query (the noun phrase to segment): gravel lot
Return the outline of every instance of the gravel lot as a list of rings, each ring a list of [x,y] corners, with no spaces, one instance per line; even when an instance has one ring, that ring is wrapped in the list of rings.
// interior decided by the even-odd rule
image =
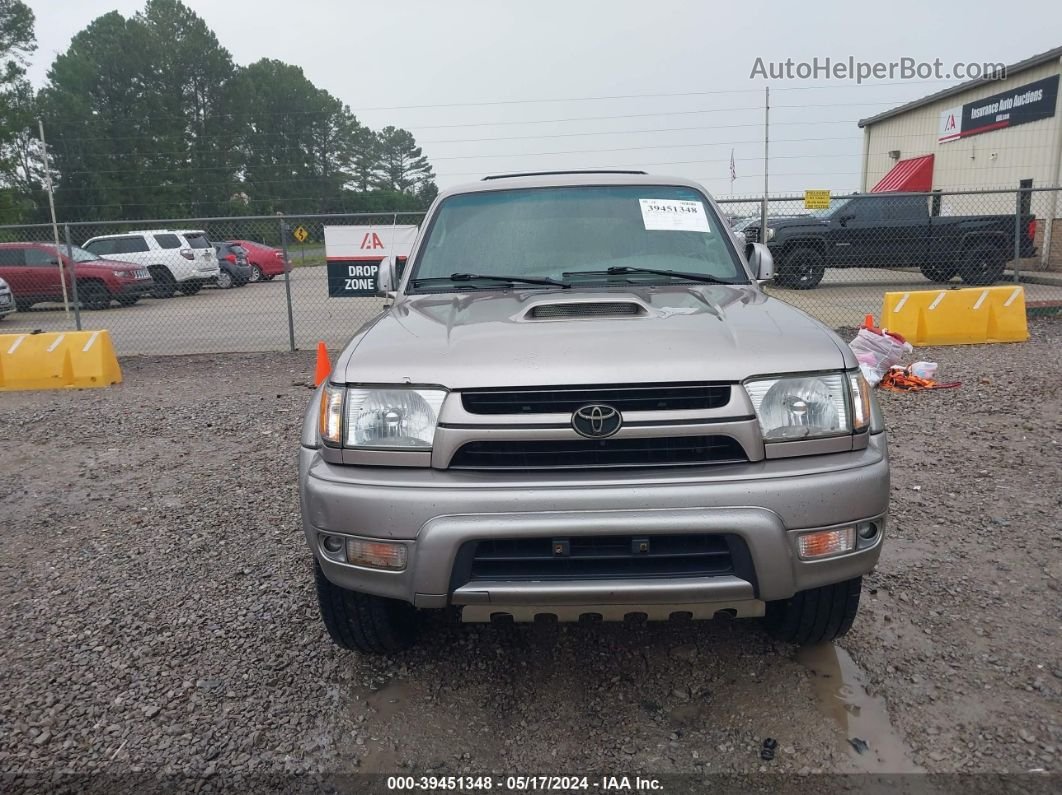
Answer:
[[[207,791],[338,786],[365,791],[368,779],[335,778],[343,773],[738,774],[750,788],[777,789],[780,781],[755,774],[842,772],[1016,773],[1062,767],[1062,641],[1059,636],[1062,580],[1062,320],[1034,319],[1029,344],[921,349],[917,357],[940,361],[942,378],[963,380],[960,390],[884,397],[894,461],[891,535],[879,569],[865,581],[860,620],[839,646],[801,651],[769,641],[754,622],[628,626],[463,626],[439,615],[428,619],[420,647],[394,660],[362,658],[333,648],[317,616],[309,562],[298,520],[294,460],[311,356],[268,354],[125,359],[123,386],[98,391],[0,394],[0,527],[0,790],[133,789],[136,781]],[[939,791],[974,791],[979,778],[935,778]],[[1057,776],[1025,779],[1020,789],[1058,787]],[[778,738],[774,761],[759,759],[764,737]],[[846,785],[842,779],[816,779],[815,790]],[[847,740],[866,739],[870,749],[859,755]]]

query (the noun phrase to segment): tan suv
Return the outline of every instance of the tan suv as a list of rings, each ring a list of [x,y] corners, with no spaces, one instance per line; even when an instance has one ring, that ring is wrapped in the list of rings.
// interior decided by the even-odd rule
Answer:
[[[299,484],[305,534],[312,551],[322,618],[335,643],[364,652],[393,653],[414,641],[418,611],[456,606],[467,621],[645,617],[763,617],[776,638],[803,644],[833,639],[848,630],[857,612],[862,575],[875,567],[884,537],[890,476],[882,416],[848,346],[823,325],[793,307],[765,295],[757,283],[771,277],[771,255],[757,243],[742,249],[708,194],[697,183],[634,172],[568,172],[494,178],[443,192],[429,210],[399,283],[385,260],[377,282],[392,304],[354,335],[306,413],[299,458]]]

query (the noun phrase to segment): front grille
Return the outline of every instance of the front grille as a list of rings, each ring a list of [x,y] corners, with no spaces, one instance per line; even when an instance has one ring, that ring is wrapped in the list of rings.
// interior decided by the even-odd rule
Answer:
[[[646,314],[645,310],[641,305],[631,302],[584,302],[538,305],[533,307],[527,315],[533,319],[561,319],[587,317],[635,316]]]
[[[449,465],[450,469],[535,469],[686,466],[742,462],[748,460],[741,445],[732,437],[715,435],[653,438],[626,438],[502,441],[478,441],[466,443],[453,455]]]
[[[532,387],[517,389],[489,389],[462,392],[462,402],[466,411],[475,414],[527,414],[572,413],[581,407],[593,403],[607,404],[622,412],[641,411],[676,411],[720,408],[728,404],[731,397],[731,386],[727,384],[703,383],[657,383],[657,384],[560,387]]]
[[[493,539],[467,542],[460,548],[455,563],[452,585],[456,587],[478,580],[506,581],[519,580],[559,580],[713,576],[731,574],[746,556],[744,544],[739,538],[721,534],[669,534],[665,535],[620,535],[547,538]]]

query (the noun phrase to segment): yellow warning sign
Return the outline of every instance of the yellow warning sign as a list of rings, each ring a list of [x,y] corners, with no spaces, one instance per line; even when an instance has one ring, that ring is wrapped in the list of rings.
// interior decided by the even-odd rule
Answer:
[[[303,226],[298,224],[292,231],[293,236],[299,243],[303,243],[309,238],[309,231]]]
[[[831,198],[829,190],[816,189],[804,190],[804,203],[805,209],[813,210],[818,209],[829,209]]]

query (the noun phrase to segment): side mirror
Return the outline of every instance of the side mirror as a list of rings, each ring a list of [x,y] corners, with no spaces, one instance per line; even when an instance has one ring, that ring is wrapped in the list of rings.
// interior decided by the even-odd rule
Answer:
[[[856,215],[853,213],[847,213],[839,216],[838,221],[841,226],[845,226],[848,221],[855,219]]]
[[[386,257],[381,262],[378,269],[376,279],[376,294],[380,297],[390,298],[394,296],[397,284],[394,259],[391,257]]]
[[[57,266],[60,265],[60,261],[58,257],[52,257],[48,260],[48,264]]]
[[[772,279],[774,275],[773,257],[766,245],[759,243],[751,243],[746,245],[746,257],[755,280],[762,283]]]

